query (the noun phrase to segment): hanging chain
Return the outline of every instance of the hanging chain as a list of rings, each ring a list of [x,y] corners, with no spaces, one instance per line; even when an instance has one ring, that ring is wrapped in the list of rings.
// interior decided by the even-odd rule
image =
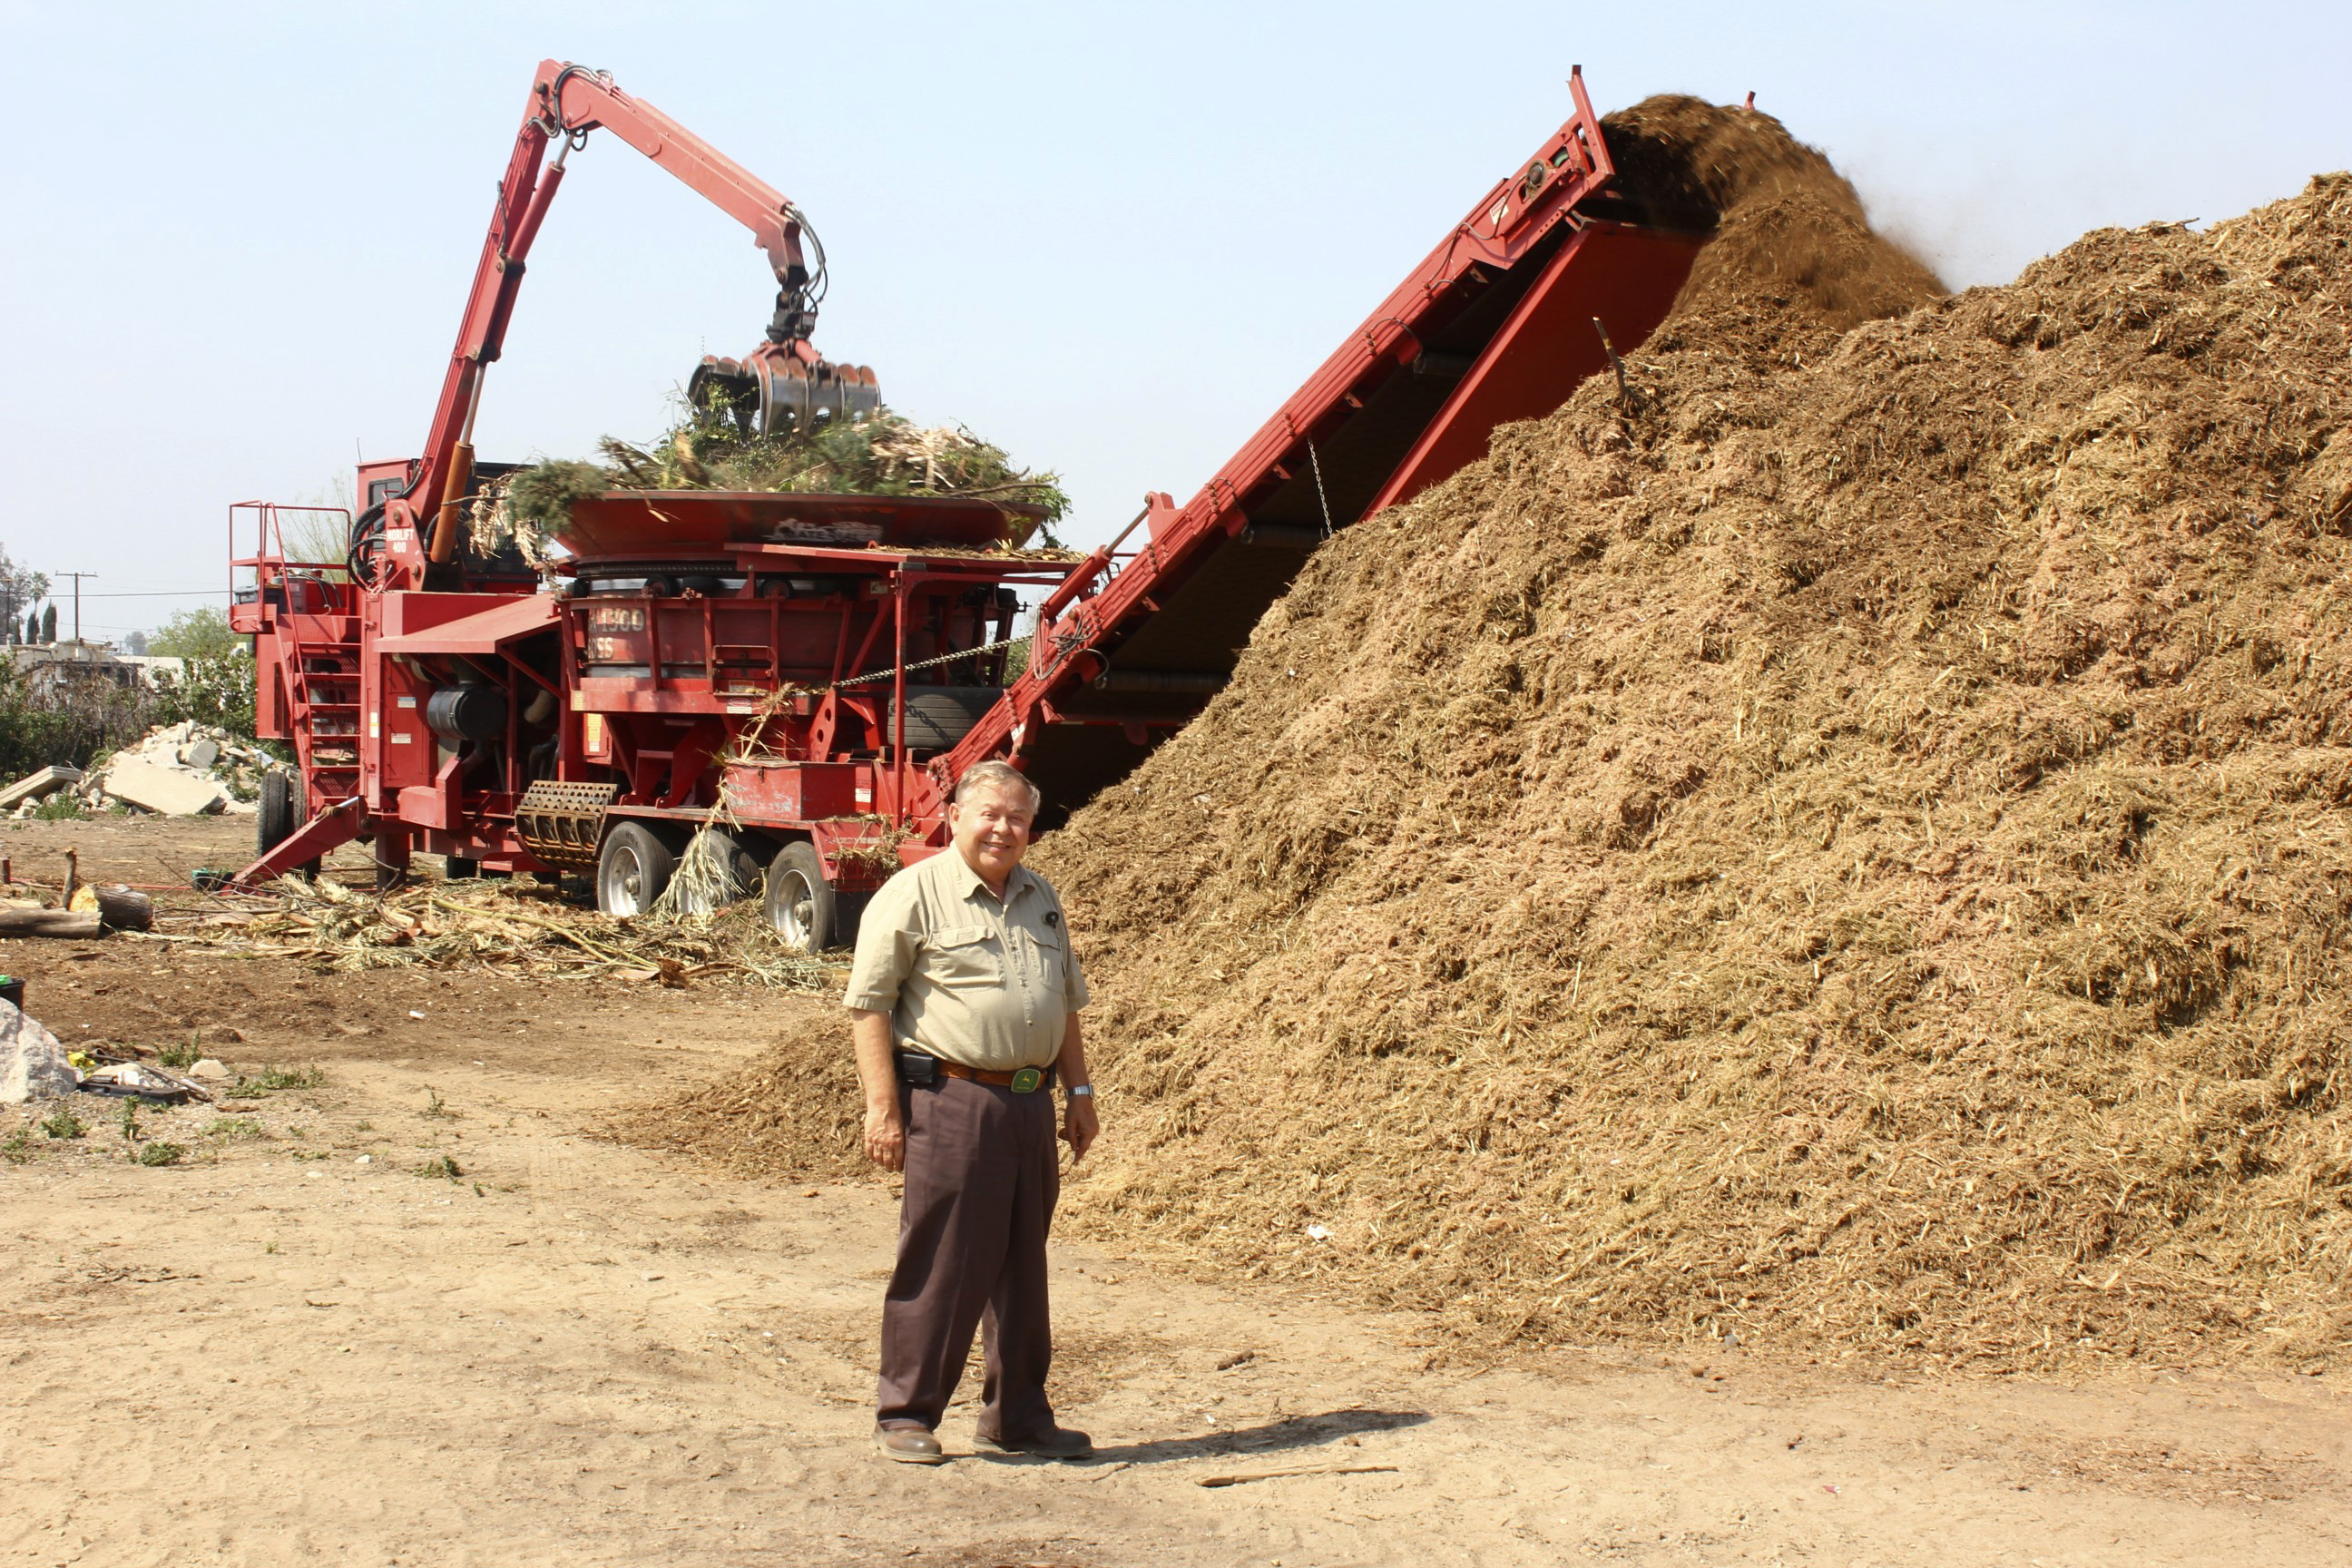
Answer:
[[[955,662],[988,653],[1007,649],[1026,639],[1009,638],[921,661],[891,668],[835,682],[835,687],[849,687],[890,679],[902,672],[908,673]]]
[[[1325,489],[1318,451],[1310,435],[1307,440],[1323,521],[1324,536],[1328,539],[1336,531]]]

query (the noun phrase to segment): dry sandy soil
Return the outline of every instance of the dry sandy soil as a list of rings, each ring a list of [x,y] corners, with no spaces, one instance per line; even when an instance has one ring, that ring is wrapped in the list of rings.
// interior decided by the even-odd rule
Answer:
[[[1887,1370],[1595,1353],[1488,1361],[1407,1316],[1369,1317],[1298,1293],[1217,1279],[1150,1245],[1060,1249],[1058,1404],[1102,1446],[1093,1465],[975,1457],[965,1405],[942,1433],[956,1461],[936,1470],[885,1465],[866,1447],[877,1300],[895,1223],[886,1183],[751,1184],[646,1155],[597,1135],[611,1108],[723,1072],[783,1032],[836,1028],[827,1005],[726,987],[540,986],[483,974],[313,975],[285,961],[224,958],[185,943],[118,937],[93,943],[0,942],[0,967],[29,978],[28,1010],[67,1038],[172,1043],[195,1030],[237,1069],[316,1064],[324,1083],[141,1117],[140,1139],[186,1145],[179,1165],[134,1164],[107,1102],[79,1105],[88,1133],[59,1142],[0,1111],[0,1141],[29,1131],[0,1168],[1,1450],[9,1457],[0,1563],[998,1564],[1780,1563],[2317,1564],[2352,1561],[2352,1405],[2334,1378],[2139,1372],[2069,1384],[1922,1378]],[[194,865],[234,863],[249,823],[110,822],[14,826],[0,836],[19,880],[56,880],[73,844],[88,874],[160,885]]]

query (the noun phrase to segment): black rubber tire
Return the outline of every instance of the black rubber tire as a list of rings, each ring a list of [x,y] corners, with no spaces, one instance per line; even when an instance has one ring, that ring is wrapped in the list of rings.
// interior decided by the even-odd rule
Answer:
[[[595,881],[597,907],[601,912],[619,919],[645,914],[660,898],[676,870],[676,855],[646,825],[624,821],[609,830],[599,851]]]
[[[293,835],[302,825],[299,798],[300,792],[299,778],[280,769],[273,769],[264,774],[260,782],[257,816],[257,857],[265,856]]]
[[[708,850],[716,863],[722,884],[712,897],[706,897],[680,887],[676,902],[679,914],[707,916],[752,895],[761,887],[761,867],[735,837],[725,829],[713,827],[700,830],[694,838],[707,841]],[[693,838],[678,859],[681,871],[697,853]]]
[[[984,686],[909,688],[906,694],[906,743],[910,752],[942,752],[954,747],[1003,697],[1003,689]],[[881,743],[887,747],[896,736],[897,721],[894,710],[887,719]]]
[[[787,843],[772,860],[766,873],[763,908],[767,921],[787,942],[813,954],[855,943],[857,920],[866,901],[864,895],[838,894],[824,877],[822,860],[812,845],[803,839]]]

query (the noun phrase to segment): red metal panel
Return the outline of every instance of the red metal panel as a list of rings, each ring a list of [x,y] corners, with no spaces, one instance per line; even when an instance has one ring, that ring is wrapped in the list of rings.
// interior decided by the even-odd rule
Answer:
[[[1699,239],[1585,219],[1576,205],[1603,189],[1615,172],[1579,75],[1570,82],[1578,110],[1510,177],[1499,182],[1181,510],[1174,515],[1157,497],[1147,510],[1150,542],[1111,576],[1107,551],[1084,562],[1045,602],[1029,668],[954,751],[930,764],[929,787],[942,798],[917,804],[936,817],[950,782],[980,759],[1019,751],[1034,725],[1053,722],[1052,699],[1106,667],[1080,653],[1114,648],[1249,521],[1249,508],[1318,462],[1317,441],[1328,441],[1423,353],[1425,341],[1463,318],[1474,292],[1519,266],[1544,268],[1485,342],[1454,394],[1404,441],[1372,505],[1328,521],[1339,527],[1453,472],[1485,451],[1496,423],[1549,412],[1607,359],[1590,319],[1598,315],[1629,349],[1662,319],[1684,280]]]
[[[1560,250],[1365,513],[1404,500],[1485,456],[1496,426],[1549,415],[1587,377],[1609,366],[1606,350],[1592,322],[1597,317],[1617,342],[1636,346],[1664,320],[1685,279],[1699,242],[1696,237],[1595,223]]]
[[[735,764],[727,771],[722,787],[730,811],[745,821],[790,822],[853,815],[857,808],[855,795],[859,769],[856,763],[757,763]]]
[[[584,498],[573,504],[569,521],[555,536],[565,548],[584,561],[653,555],[675,559],[736,545],[802,545],[858,555],[869,566],[875,557],[862,548],[871,542],[893,552],[944,545],[973,550],[999,546],[1033,531],[1045,509],[955,498],[717,491],[615,491]]]
[[[507,642],[554,626],[560,603],[551,594],[498,599],[479,594],[394,593],[383,595],[386,610],[384,633],[373,642],[378,654],[431,655],[494,653]]]

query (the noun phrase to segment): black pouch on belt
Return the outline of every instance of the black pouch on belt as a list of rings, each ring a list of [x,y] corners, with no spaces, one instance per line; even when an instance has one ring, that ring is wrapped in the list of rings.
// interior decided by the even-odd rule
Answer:
[[[897,1074],[899,1081],[917,1086],[929,1085],[937,1079],[938,1059],[926,1053],[900,1050],[896,1052]]]

